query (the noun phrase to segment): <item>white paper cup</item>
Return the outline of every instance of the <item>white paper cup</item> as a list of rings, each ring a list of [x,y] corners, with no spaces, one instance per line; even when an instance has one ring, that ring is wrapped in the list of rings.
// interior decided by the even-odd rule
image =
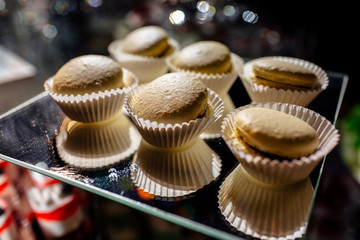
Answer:
[[[313,72],[318,78],[318,85],[312,89],[307,90],[305,89],[300,91],[296,90],[290,90],[279,89],[252,82],[249,78],[253,77],[255,76],[252,70],[252,65],[254,61],[259,59],[255,59],[244,64],[243,73],[239,72],[239,76],[241,80],[249,95],[253,102],[281,102],[293,104],[302,106],[306,106],[310,103],[323,91],[328,87],[329,81],[328,77],[324,70],[318,66],[310,62],[300,59],[296,58],[277,56],[272,57],[265,57],[288,62],[290,62],[303,67]]]
[[[70,118],[77,121],[86,123],[104,121],[111,118],[121,110],[124,102],[125,96],[134,88],[138,85],[138,81],[135,75],[126,69],[123,69],[123,81],[129,83],[129,87],[96,92],[80,95],[68,95],[58,94],[51,91],[54,79],[53,77],[52,77],[45,81],[44,86],[45,90],[54,100],[66,115]]]
[[[158,77],[168,72],[168,67],[166,63],[166,59],[176,53],[180,49],[180,45],[175,39],[170,39],[169,43],[173,47],[174,51],[171,55],[159,58],[151,57],[146,57],[132,54],[128,53],[122,51],[123,40],[119,39],[114,41],[109,45],[108,50],[112,57],[117,61],[125,68],[130,70],[136,75],[139,80],[139,84],[146,83],[153,80]]]
[[[235,106],[229,94],[227,93],[225,93],[225,94],[221,96],[224,106],[224,111],[222,116],[215,122],[207,128],[204,131],[200,136],[203,139],[213,139],[221,137],[221,129],[222,121],[226,114],[230,113],[235,107]]]
[[[56,138],[56,145],[59,156],[66,163],[76,167],[88,169],[100,169],[120,162],[128,157],[136,151],[141,141],[141,137],[129,119],[121,113],[121,112],[111,119],[103,122],[95,123],[82,123],[74,121],[66,117],[60,128],[59,133]]]
[[[135,185],[144,191],[159,197],[174,198],[186,196],[202,188],[212,182],[220,175],[221,167],[221,160],[202,139],[198,138],[193,142],[185,146],[174,148],[159,148],[142,141],[138,150],[134,157],[131,169],[131,176]]]
[[[201,80],[206,86],[214,91],[221,96],[229,91],[231,87],[237,78],[239,72],[242,73],[244,63],[243,59],[239,56],[231,52],[231,61],[233,66],[233,70],[229,73],[217,74],[210,74],[200,73],[192,71],[186,70],[176,67],[173,63],[174,55],[166,60],[166,62],[169,67],[171,72],[184,72],[195,76]]]
[[[201,134],[202,132],[222,116],[224,109],[223,103],[220,97],[212,90],[208,89],[209,95],[209,101],[213,108],[214,112],[213,116],[198,118],[187,122],[172,124],[166,124],[159,122],[147,120],[136,115],[133,111],[134,98],[139,92],[142,86],[137,86],[128,96],[124,105],[130,117],[145,141],[155,146],[165,148],[172,148],[182,146],[188,144]]]
[[[283,239],[289,240],[301,238],[306,231],[307,219],[314,191],[309,177],[302,181],[282,187],[265,184],[253,178],[242,168],[240,163],[225,179],[220,188],[218,198],[219,208],[222,214],[231,225],[239,231],[256,238],[263,239]]]
[[[337,129],[327,120],[319,114],[309,109],[295,105],[283,103],[258,103],[256,104],[251,104],[240,107],[231,112],[224,118],[222,126],[222,136],[227,145],[234,155],[242,165],[247,172],[253,177],[259,180],[270,184],[281,185],[290,184],[305,179],[323,158],[327,154],[338,144],[340,137]],[[318,133],[320,142],[318,148],[313,154],[296,159],[280,160],[253,155],[246,151],[241,150],[237,148],[233,138],[235,129],[234,118],[239,111],[253,107],[260,107],[272,109],[292,115],[301,119],[313,127]]]

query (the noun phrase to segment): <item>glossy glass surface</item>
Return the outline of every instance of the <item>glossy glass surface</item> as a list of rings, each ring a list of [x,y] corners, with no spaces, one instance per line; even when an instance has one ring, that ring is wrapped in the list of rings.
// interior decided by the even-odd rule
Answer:
[[[218,207],[218,194],[219,188],[224,179],[237,166],[237,162],[221,138],[204,141],[219,155],[222,161],[222,166],[220,174],[212,183],[184,198],[155,198],[151,195],[145,193],[135,187],[130,175],[133,155],[116,165],[99,170],[84,170],[67,165],[59,158],[55,144],[55,138],[65,116],[53,100],[47,94],[43,93],[1,116],[0,121],[0,158],[65,182],[147,213],[170,221],[183,226],[203,233],[216,238],[229,239],[238,239],[249,238],[245,234],[234,229],[226,222]],[[328,72],[330,81],[329,87],[316,98],[308,107],[317,112],[331,121],[335,122],[340,107],[347,82],[346,75]],[[251,103],[249,98],[238,78],[229,93],[236,107]],[[321,163],[309,177],[315,189],[321,173]]]

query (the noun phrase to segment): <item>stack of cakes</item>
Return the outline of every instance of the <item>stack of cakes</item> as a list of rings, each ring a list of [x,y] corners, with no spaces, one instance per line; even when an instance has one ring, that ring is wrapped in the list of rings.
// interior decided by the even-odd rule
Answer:
[[[130,93],[125,105],[130,117],[141,134],[143,139],[133,161],[132,177],[136,185],[143,190],[160,197],[178,197],[190,194],[215,180],[220,175],[221,162],[218,156],[198,137],[202,132],[222,116],[223,110],[223,104],[219,96],[203,84],[197,77],[184,73],[170,73],[161,76],[146,85],[139,86]]]
[[[339,138],[338,132],[332,124],[322,116],[305,107],[310,103],[328,86],[328,78],[325,72],[318,66],[305,60],[287,57],[276,56],[259,58],[250,61],[244,64],[243,71],[239,72],[239,76],[253,103],[233,109],[224,119],[222,123],[222,137],[233,154],[239,162],[238,166],[227,176],[220,188],[219,195],[219,207],[226,220],[236,229],[254,237],[263,239],[276,238],[294,239],[302,237],[306,229],[306,222],[314,190],[309,179],[310,174],[323,158],[329,152],[338,144]]]
[[[240,163],[224,181],[220,188],[219,195],[219,208],[229,223],[239,230],[258,238],[271,237],[293,239],[301,237],[305,232],[306,221],[313,194],[313,190],[309,178],[310,174],[323,158],[329,152],[338,144],[339,136],[337,129],[327,120],[319,114],[302,106],[284,103],[253,103],[235,109],[225,117],[222,125],[223,137],[227,145]],[[247,208],[248,204],[253,204],[254,208]]]
[[[129,131],[132,127],[129,120],[120,112],[122,108],[125,97],[131,89],[137,86],[138,81],[134,74],[120,66],[120,64],[108,57],[99,55],[85,55],[73,59],[62,66],[55,75],[46,81],[44,86],[46,90],[64,112],[67,117],[64,121],[57,137],[57,146],[60,157],[66,162],[75,166],[87,168],[96,168],[106,166],[114,163],[128,156],[135,151],[137,146],[131,139],[129,135]],[[112,143],[115,147],[107,143]]]

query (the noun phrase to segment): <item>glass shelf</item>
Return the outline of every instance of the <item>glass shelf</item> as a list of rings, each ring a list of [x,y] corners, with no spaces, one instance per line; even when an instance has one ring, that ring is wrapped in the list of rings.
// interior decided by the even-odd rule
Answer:
[[[219,155],[222,161],[222,167],[220,175],[212,183],[183,199],[173,199],[155,198],[136,188],[130,176],[133,154],[120,163],[110,167],[99,170],[85,170],[67,165],[58,157],[55,145],[55,138],[61,124],[65,117],[63,113],[51,98],[46,93],[42,93],[4,114],[0,118],[0,158],[26,168],[54,178],[125,205],[213,237],[221,239],[249,239],[246,235],[230,226],[223,217],[218,207],[218,191],[222,182],[237,165],[237,161],[221,138],[205,140],[212,150]],[[347,83],[347,76],[339,73],[327,72],[330,80],[328,88],[317,97],[308,107],[335,123],[340,108]],[[249,98],[239,79],[235,83],[229,92],[233,102],[236,107],[251,103]],[[315,191],[321,174],[321,169],[324,161],[312,172],[310,178]]]

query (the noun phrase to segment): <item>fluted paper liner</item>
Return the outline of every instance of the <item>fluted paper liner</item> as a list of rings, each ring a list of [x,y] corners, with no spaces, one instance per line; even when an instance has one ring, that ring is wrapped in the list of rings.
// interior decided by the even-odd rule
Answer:
[[[258,103],[256,104],[249,104],[235,109],[224,118],[222,125],[222,136],[227,145],[234,155],[250,175],[261,181],[272,184],[290,184],[305,179],[322,159],[327,154],[338,144],[340,137],[337,129],[326,119],[319,114],[307,108],[295,105],[283,103]],[[240,111],[252,107],[259,107],[268,108],[289,114],[299,118],[311,125],[318,133],[320,142],[316,151],[312,154],[308,156],[304,156],[298,159],[280,160],[251,155],[250,153],[237,149],[232,138],[235,129],[234,120],[236,114]]]
[[[208,100],[214,109],[214,113],[212,116],[199,118],[187,122],[172,124],[166,124],[154,121],[152,122],[149,120],[141,118],[132,111],[134,98],[143,86],[137,86],[128,96],[125,102],[125,107],[130,117],[145,141],[155,146],[166,148],[173,148],[188,144],[201,134],[204,130],[216,121],[222,116],[224,109],[223,103],[220,97],[212,90],[208,89],[209,95]]]
[[[135,185],[144,191],[156,196],[169,198],[186,196],[202,188],[212,182],[220,175],[221,167],[221,160],[202,139],[198,138],[193,142],[179,148],[167,149],[155,147],[143,141],[142,141],[138,150],[134,157],[131,169],[131,176]]]
[[[119,113],[113,118],[105,122],[93,123],[82,123],[74,121],[66,117],[60,128],[59,133],[56,138],[56,145],[59,156],[66,163],[76,167],[90,169],[97,169],[113,165],[120,162],[128,157],[136,151],[141,141],[141,137],[129,119],[121,113]]]
[[[240,163],[225,179],[220,188],[218,197],[219,207],[222,214],[231,225],[239,231],[256,238],[263,239],[278,239],[289,240],[301,238],[306,230],[307,220],[314,191],[311,182],[309,178],[293,184],[282,187],[275,186],[262,183],[248,175]]]
[[[222,95],[228,92],[238,76],[238,73],[242,73],[244,63],[243,59],[239,56],[231,52],[231,61],[233,66],[233,70],[229,73],[217,74],[211,74],[199,73],[192,71],[179,68],[174,65],[173,62],[174,55],[166,60],[166,62],[172,72],[185,72],[189,74],[193,75],[200,79],[206,86],[214,91],[221,96]]]
[[[176,53],[180,48],[179,44],[175,39],[170,39],[169,44],[173,47],[174,51],[171,55],[159,58],[151,57],[146,57],[132,54],[128,53],[122,51],[122,44],[123,40],[119,39],[114,41],[109,45],[108,50],[112,57],[117,61],[125,68],[130,70],[136,75],[139,80],[139,84],[142,84],[151,81],[160,76],[168,72],[168,67],[166,63],[166,59]]]
[[[222,116],[215,122],[207,128],[204,131],[200,136],[203,139],[213,139],[221,137],[221,129],[222,121],[226,114],[230,113],[235,107],[235,106],[229,94],[227,93],[225,93],[225,94],[221,96],[224,106],[224,111]]]
[[[301,59],[288,57],[275,56],[273,57],[268,57],[286,62],[290,62],[303,67],[313,72],[318,78],[319,82],[317,86],[312,89],[300,91],[294,90],[288,90],[272,88],[270,87],[255,83],[248,79],[248,75],[253,75],[252,70],[252,64],[256,59],[248,62],[244,64],[244,68],[242,74],[240,71],[239,74],[240,78],[248,93],[253,102],[281,102],[293,104],[303,106],[305,107],[309,104],[323,91],[328,87],[329,81],[328,77],[324,70],[318,66],[310,62]]]
[[[86,94],[80,95],[65,95],[54,93],[51,91],[54,79],[53,76],[44,82],[45,91],[49,94],[68,117],[79,122],[95,122],[104,121],[111,118],[122,109],[125,97],[130,91],[138,85],[138,81],[135,75],[126,69],[123,68],[123,81],[129,84],[129,87],[114,89]]]

